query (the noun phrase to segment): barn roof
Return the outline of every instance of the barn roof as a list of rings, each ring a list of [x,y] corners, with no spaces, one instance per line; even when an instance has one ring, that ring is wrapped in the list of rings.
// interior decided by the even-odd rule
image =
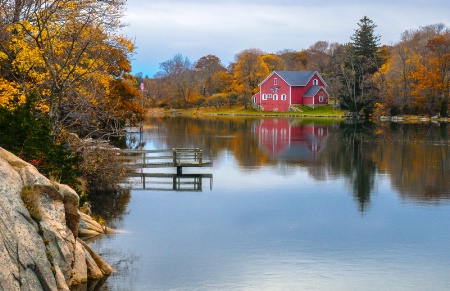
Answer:
[[[322,87],[320,86],[311,86],[304,95],[306,97],[313,97],[319,92]]]
[[[278,75],[290,85],[293,86],[304,86],[309,82],[316,72],[317,71],[276,71],[274,72]]]

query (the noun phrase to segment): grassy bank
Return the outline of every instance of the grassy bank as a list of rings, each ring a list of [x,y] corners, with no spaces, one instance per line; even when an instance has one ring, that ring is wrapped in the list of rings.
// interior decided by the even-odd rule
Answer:
[[[202,115],[211,116],[269,116],[274,117],[278,116],[283,117],[299,117],[322,118],[343,118],[345,110],[334,110],[331,105],[321,106],[315,108],[311,108],[307,106],[298,106],[299,112],[264,112],[251,109],[245,109],[243,105],[236,105],[232,106],[224,106],[218,109],[211,107],[196,109],[197,108],[183,109],[149,109],[149,115],[155,115],[160,114],[169,115],[177,114],[198,116]]]

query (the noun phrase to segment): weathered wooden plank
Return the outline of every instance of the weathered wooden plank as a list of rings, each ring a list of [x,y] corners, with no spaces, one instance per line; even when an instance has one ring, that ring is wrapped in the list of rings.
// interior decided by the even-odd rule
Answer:
[[[171,167],[177,167],[177,172],[181,175],[181,167],[208,167],[212,166],[212,161],[205,161],[203,158],[203,152],[197,148],[173,148],[175,149],[153,150],[123,150],[119,151],[118,159],[122,159],[126,161],[130,161],[132,168],[148,168]],[[172,153],[172,155],[168,155],[164,153]]]

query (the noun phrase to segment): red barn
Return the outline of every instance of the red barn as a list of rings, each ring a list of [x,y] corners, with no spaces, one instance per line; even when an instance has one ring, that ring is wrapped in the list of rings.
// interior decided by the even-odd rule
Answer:
[[[266,79],[259,84],[260,91],[254,95],[252,100],[253,106],[265,111],[289,112],[291,105],[306,105],[311,106],[324,105],[328,104],[328,94],[325,88],[327,86],[325,82],[317,71],[273,71]]]

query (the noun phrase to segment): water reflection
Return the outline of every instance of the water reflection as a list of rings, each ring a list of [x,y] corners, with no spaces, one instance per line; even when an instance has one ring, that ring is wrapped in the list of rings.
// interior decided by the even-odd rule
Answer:
[[[134,190],[147,190],[170,191],[196,191],[201,192],[203,189],[203,180],[209,179],[209,189],[212,190],[213,174],[182,174],[160,173],[130,173],[129,176],[138,179],[130,179],[128,185]]]
[[[381,128],[382,137],[380,139],[380,143],[375,156],[377,163],[381,169],[389,173],[393,187],[398,190],[402,198],[408,201],[414,201],[428,203],[438,203],[443,200],[448,200],[450,197],[450,181],[449,177],[450,169],[450,161],[449,130],[446,124],[436,125],[421,125],[402,124],[400,125],[391,125],[388,129],[387,126]]]
[[[272,160],[282,161],[290,163],[298,161],[314,161],[326,145],[328,133],[328,126],[314,123],[304,124],[288,119],[263,119],[256,123],[255,130],[258,140],[259,147],[270,156]]]
[[[352,194],[357,202],[359,209],[363,211],[370,205],[371,195],[374,190],[374,178],[377,173],[389,175],[392,184],[405,200],[437,203],[443,199],[449,199],[450,179],[446,178],[450,170],[449,129],[446,124],[407,124],[385,123],[380,124],[366,123],[347,124],[342,122],[320,121],[305,121],[296,119],[278,118],[259,119],[255,118],[207,118],[163,117],[150,119],[142,138],[142,143],[146,149],[181,147],[197,147],[217,155],[222,152],[231,152],[241,167],[251,169],[266,166],[275,166],[288,175],[292,166],[307,169],[313,179],[326,180],[344,177]]]
[[[106,195],[96,202],[117,227],[127,230],[103,238],[93,243],[96,250],[119,271],[106,281],[102,290],[184,290],[203,289],[210,290],[275,289],[298,290],[372,290],[399,289],[444,290],[449,283],[449,233],[445,231],[450,217],[449,188],[450,153],[448,127],[440,125],[373,124],[369,123],[352,124],[284,119],[211,118],[204,119],[175,117],[151,119],[138,143],[145,149],[164,149],[177,147],[198,148],[213,153],[214,166],[203,171],[214,173],[214,189],[207,192],[191,192],[132,190],[132,199],[116,194]],[[174,185],[169,177],[169,189]]]
[[[128,215],[127,207],[130,201],[131,196],[129,189],[122,189],[120,190],[98,191],[99,192],[89,194],[89,199],[92,206],[91,211],[94,215],[102,220],[107,221],[109,227],[116,229],[121,229],[121,223],[123,216]]]

